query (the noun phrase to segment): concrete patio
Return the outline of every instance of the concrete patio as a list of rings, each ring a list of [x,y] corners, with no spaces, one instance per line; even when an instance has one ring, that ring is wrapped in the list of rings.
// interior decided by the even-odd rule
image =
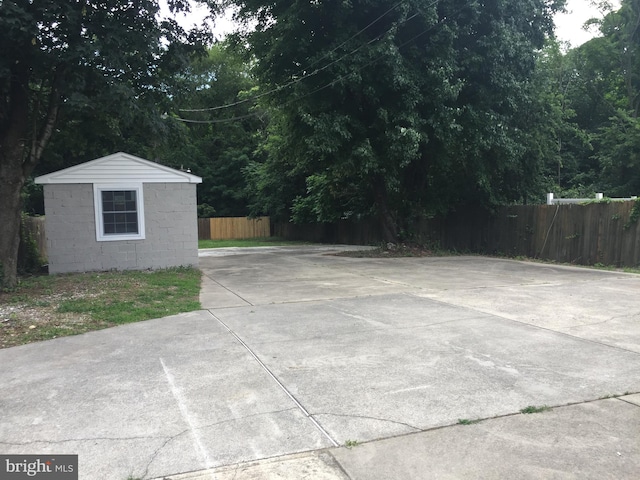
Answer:
[[[199,251],[203,275],[203,310],[0,351],[0,453],[78,453],[81,478],[261,479],[276,478],[350,479],[487,478],[637,478],[640,462],[640,275],[472,256],[420,258],[349,258],[332,255],[345,246],[293,246]],[[527,406],[551,407],[539,413],[520,414]]]

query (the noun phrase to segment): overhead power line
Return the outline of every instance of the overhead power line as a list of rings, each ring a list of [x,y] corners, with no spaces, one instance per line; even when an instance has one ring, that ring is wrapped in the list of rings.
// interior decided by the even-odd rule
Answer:
[[[221,119],[203,120],[199,120],[187,119],[179,117],[166,117],[179,121],[186,123],[201,124],[207,124],[226,123],[254,117],[258,115],[257,113],[252,113],[244,115]]]
[[[317,70],[312,73],[266,92],[244,100],[225,105],[203,109],[180,109],[180,111],[189,112],[203,112],[217,110],[226,108],[257,99],[266,95],[272,94],[310,77],[316,74],[334,64],[355,53],[360,49],[378,40],[395,28],[419,15],[425,15],[424,11],[420,8],[419,12],[396,24],[383,33],[356,48],[350,52]],[[384,58],[387,54],[383,54],[356,69],[349,72],[314,90],[284,103],[282,106],[286,106],[303,99],[325,89],[366,68]],[[187,123],[206,124],[226,123],[253,117],[258,115],[258,112],[244,115],[221,119],[203,120],[196,120],[186,119],[179,117],[171,117],[177,120]],[[421,32],[397,47],[399,49],[405,46],[424,35],[434,28],[450,18],[444,17],[441,22],[437,22],[431,25]],[[350,38],[351,39],[358,35],[368,28],[378,20],[400,4],[397,4],[376,20]],[[429,8],[436,4],[441,0],[435,0],[426,7]],[[336,50],[349,41],[348,39],[329,53],[331,53]],[[326,54],[324,58],[330,54]]]
[[[326,58],[371,27],[402,4],[405,0],[401,0],[370,23],[333,49],[326,53],[321,57],[308,65],[306,69],[300,70],[292,77],[299,77],[286,84],[277,87],[271,90],[247,99],[240,100],[235,102],[219,106],[213,107],[194,109],[179,109],[179,111],[186,112],[200,112],[213,111],[232,107],[252,101],[280,90],[318,73],[334,63],[335,61],[306,75],[306,71],[311,69],[315,65]],[[360,48],[371,43],[371,40],[350,53],[354,53]],[[343,56],[338,60],[342,60]]]
[[[415,14],[399,23],[394,25],[388,30],[356,48],[350,52],[324,66],[309,73],[305,73],[315,65],[329,56],[374,25],[405,2],[402,0],[391,7],[363,28],[343,42],[310,64],[304,69],[293,75],[294,79],[285,84],[277,86],[270,90],[246,99],[218,106],[212,107],[193,109],[178,109],[182,112],[201,112],[214,111],[234,107],[246,103],[251,102],[268,95],[275,93],[306,79],[318,74],[333,65],[354,54],[362,48],[369,45],[383,36],[394,28],[407,22],[420,14],[420,12]],[[435,0],[429,7],[437,3],[440,0]]]

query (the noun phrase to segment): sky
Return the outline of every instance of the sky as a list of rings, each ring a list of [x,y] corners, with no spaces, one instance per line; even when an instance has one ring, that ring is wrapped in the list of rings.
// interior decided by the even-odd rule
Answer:
[[[556,36],[562,41],[569,42],[571,47],[576,47],[587,41],[598,34],[597,29],[592,27],[591,31],[586,31],[581,27],[588,19],[601,16],[597,8],[591,5],[591,0],[567,0],[567,13],[556,15],[555,19],[556,27]],[[234,25],[229,16],[225,18],[216,19],[214,26],[214,33],[218,39],[222,38],[226,33],[230,33],[234,29]],[[190,26],[194,23],[199,22],[207,13],[206,7],[198,7],[187,17],[178,18],[179,22],[186,27]],[[620,5],[620,0],[611,0],[616,8]],[[166,11],[166,0],[161,0],[161,5],[165,4],[164,11]]]
[[[592,18],[599,18],[601,15],[597,8],[591,5],[591,0],[568,0],[566,8],[567,14],[559,14],[555,16],[556,30],[556,35],[559,40],[569,42],[572,47],[576,47],[586,42],[598,34],[597,28],[592,27],[589,31],[585,31],[582,27],[586,21]],[[620,4],[620,0],[613,0],[614,8],[618,8]]]

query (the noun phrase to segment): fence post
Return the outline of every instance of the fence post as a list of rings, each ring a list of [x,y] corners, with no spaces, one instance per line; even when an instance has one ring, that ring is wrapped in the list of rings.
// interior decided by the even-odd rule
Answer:
[[[553,204],[554,194],[552,193],[547,193],[547,205],[551,205]]]
[[[596,193],[595,197],[596,201],[600,201],[603,200],[603,193]]]

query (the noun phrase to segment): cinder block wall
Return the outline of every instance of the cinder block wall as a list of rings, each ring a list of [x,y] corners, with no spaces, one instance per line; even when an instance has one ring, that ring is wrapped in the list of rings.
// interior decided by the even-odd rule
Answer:
[[[142,240],[112,241],[97,242],[96,238],[94,205],[92,184],[44,184],[45,208],[45,223],[50,273],[82,272],[91,271],[156,269],[178,266],[196,266],[198,262],[196,195],[196,185],[184,183],[144,183],[143,188],[146,238]]]

